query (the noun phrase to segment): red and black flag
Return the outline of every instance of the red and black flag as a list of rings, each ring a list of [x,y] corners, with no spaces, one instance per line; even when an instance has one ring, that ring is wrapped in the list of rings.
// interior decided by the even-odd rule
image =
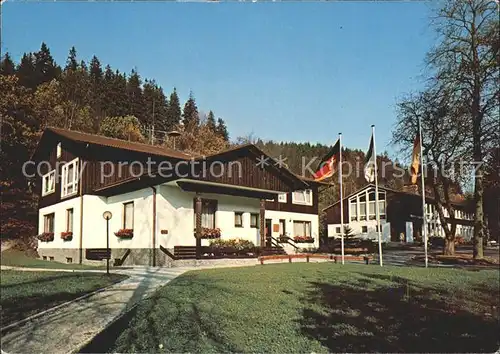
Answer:
[[[313,176],[316,181],[320,181],[332,176],[337,170],[340,159],[340,138],[328,153],[324,156],[319,164],[317,169]]]

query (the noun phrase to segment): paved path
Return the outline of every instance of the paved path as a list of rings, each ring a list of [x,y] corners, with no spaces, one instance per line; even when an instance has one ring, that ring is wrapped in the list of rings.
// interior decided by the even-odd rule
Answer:
[[[115,319],[129,310],[139,301],[151,294],[156,288],[167,283],[181,274],[194,268],[163,268],[135,267],[131,269],[123,270],[115,272],[129,275],[130,277],[122,282],[114,285],[106,290],[79,301],[70,304],[60,309],[42,316],[8,331],[2,335],[1,341],[2,351],[6,353],[70,353],[78,349],[102,330]]]

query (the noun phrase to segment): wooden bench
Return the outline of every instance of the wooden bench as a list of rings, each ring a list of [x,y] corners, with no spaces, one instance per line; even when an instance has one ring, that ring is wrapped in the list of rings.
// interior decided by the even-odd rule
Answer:
[[[366,263],[364,264],[369,264],[371,257],[367,256],[354,256],[348,255],[343,257],[345,261],[350,260],[364,261]],[[333,258],[335,263],[341,262],[342,260],[342,256],[335,255]]]
[[[296,255],[275,255],[263,256],[259,257],[260,264],[263,265],[265,260],[279,260],[288,259],[289,263],[292,263],[292,259],[306,259],[306,262],[310,262],[308,261],[313,258],[322,259],[332,260],[333,256],[329,255],[325,255],[303,254],[298,254]]]

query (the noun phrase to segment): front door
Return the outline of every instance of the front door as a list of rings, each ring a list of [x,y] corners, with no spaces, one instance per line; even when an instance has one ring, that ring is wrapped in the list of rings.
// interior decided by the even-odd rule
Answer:
[[[266,247],[272,247],[272,238],[271,240],[272,232],[272,220],[270,219],[265,219],[265,231],[266,243]]]

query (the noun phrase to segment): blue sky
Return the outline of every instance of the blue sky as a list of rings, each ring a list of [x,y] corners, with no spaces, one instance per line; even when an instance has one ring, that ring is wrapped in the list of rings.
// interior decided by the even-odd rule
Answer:
[[[80,59],[89,60],[95,53],[102,62],[127,73],[135,66],[143,78],[155,78],[168,94],[175,85],[183,101],[193,91],[200,110],[211,110],[226,120],[232,138],[252,133],[258,137],[280,141],[307,141],[331,144],[342,131],[345,146],[367,149],[371,124],[376,124],[378,152],[394,150],[389,146],[390,131],[395,119],[395,101],[406,92],[418,89],[422,84],[423,58],[433,42],[433,34],[428,27],[429,4],[425,2],[383,2],[189,3],[43,2],[17,2],[9,0],[2,5],[2,52],[9,51],[16,60],[26,51],[36,51],[45,40],[58,64],[64,65],[70,47],[75,45]]]

